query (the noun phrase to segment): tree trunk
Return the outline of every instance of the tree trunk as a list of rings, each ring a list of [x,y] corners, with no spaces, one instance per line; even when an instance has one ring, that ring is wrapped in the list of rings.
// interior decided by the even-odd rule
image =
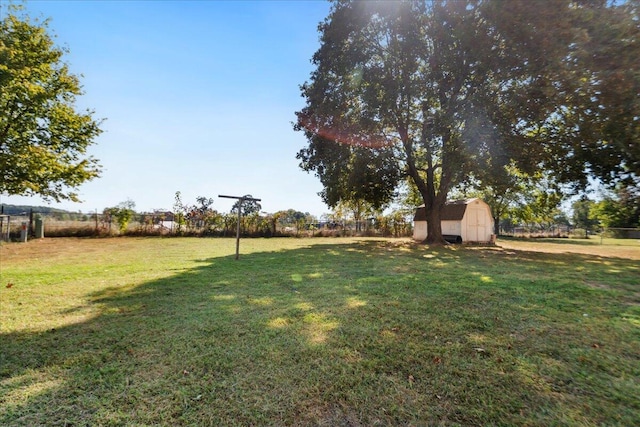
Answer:
[[[427,236],[424,243],[430,245],[446,245],[447,243],[444,238],[442,234],[441,221],[441,206],[432,206],[431,209],[426,208],[427,225]]]
[[[494,235],[497,237],[500,233],[499,234],[500,228],[500,223],[499,225],[500,220],[499,219],[501,215],[499,214],[498,214],[494,216]]]
[[[271,236],[274,237],[276,236],[277,230],[277,223],[278,219],[277,217],[273,217],[272,219],[271,217]]]

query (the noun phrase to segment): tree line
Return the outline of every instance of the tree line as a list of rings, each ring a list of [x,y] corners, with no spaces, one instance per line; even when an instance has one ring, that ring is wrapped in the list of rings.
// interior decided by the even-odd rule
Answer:
[[[489,194],[470,189],[462,189],[451,194],[459,199],[478,197],[486,200],[491,207],[495,222],[495,235],[512,234],[518,230],[527,234],[566,235],[571,232],[578,237],[608,229],[640,229],[640,191],[621,186],[611,191],[603,188],[592,199],[584,195],[571,201],[560,188],[553,188],[543,181],[529,182],[508,198],[492,199]],[[157,209],[151,212],[136,212],[134,201],[128,200],[94,213],[71,212],[55,208],[2,204],[1,209],[5,215],[24,217],[38,215],[45,217],[49,236],[108,235],[117,234],[140,235],[156,235],[161,234],[207,236],[233,236],[236,230],[238,202],[227,212],[215,210],[213,197],[197,196],[194,203],[184,202],[180,192],[176,192],[173,209]],[[341,201],[329,212],[317,217],[306,212],[290,209],[269,213],[263,212],[259,202],[246,203],[242,206],[241,229],[244,236],[295,236],[368,235],[406,237],[412,234],[412,220],[419,198],[416,189],[406,188],[394,198],[394,204],[380,208],[362,201]],[[623,237],[629,233],[614,230],[613,237]]]

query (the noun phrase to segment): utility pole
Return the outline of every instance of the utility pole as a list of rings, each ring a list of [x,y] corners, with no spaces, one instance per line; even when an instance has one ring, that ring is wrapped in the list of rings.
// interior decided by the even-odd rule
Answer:
[[[236,196],[220,195],[217,197],[223,198],[227,198],[239,200],[238,207],[237,233],[236,234],[236,248],[235,259],[238,260],[239,258],[239,253],[240,231],[240,227],[242,211],[242,206],[245,201],[255,201],[259,202],[261,199],[249,197],[241,196]]]

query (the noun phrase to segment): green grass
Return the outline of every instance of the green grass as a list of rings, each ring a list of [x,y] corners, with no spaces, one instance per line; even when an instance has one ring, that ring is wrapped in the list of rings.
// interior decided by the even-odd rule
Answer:
[[[307,425],[330,426],[413,425],[585,425],[640,426],[640,250],[632,247],[630,256],[580,254],[581,245],[543,243],[504,242],[503,248],[461,247],[427,248],[400,240],[294,239],[243,239],[240,261],[233,260],[234,239],[120,239],[53,239],[0,246],[0,426],[88,425]]]

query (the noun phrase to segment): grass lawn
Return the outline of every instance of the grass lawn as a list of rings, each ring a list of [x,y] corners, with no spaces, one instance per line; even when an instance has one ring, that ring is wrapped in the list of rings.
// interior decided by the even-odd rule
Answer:
[[[498,241],[498,247],[426,247],[403,240],[365,239],[243,239],[240,260],[234,261],[234,239],[161,238],[114,238],[110,239],[48,239],[0,246],[0,426],[196,425],[284,425],[363,426],[384,425],[625,426],[640,425],[640,244],[599,245],[568,241]]]

